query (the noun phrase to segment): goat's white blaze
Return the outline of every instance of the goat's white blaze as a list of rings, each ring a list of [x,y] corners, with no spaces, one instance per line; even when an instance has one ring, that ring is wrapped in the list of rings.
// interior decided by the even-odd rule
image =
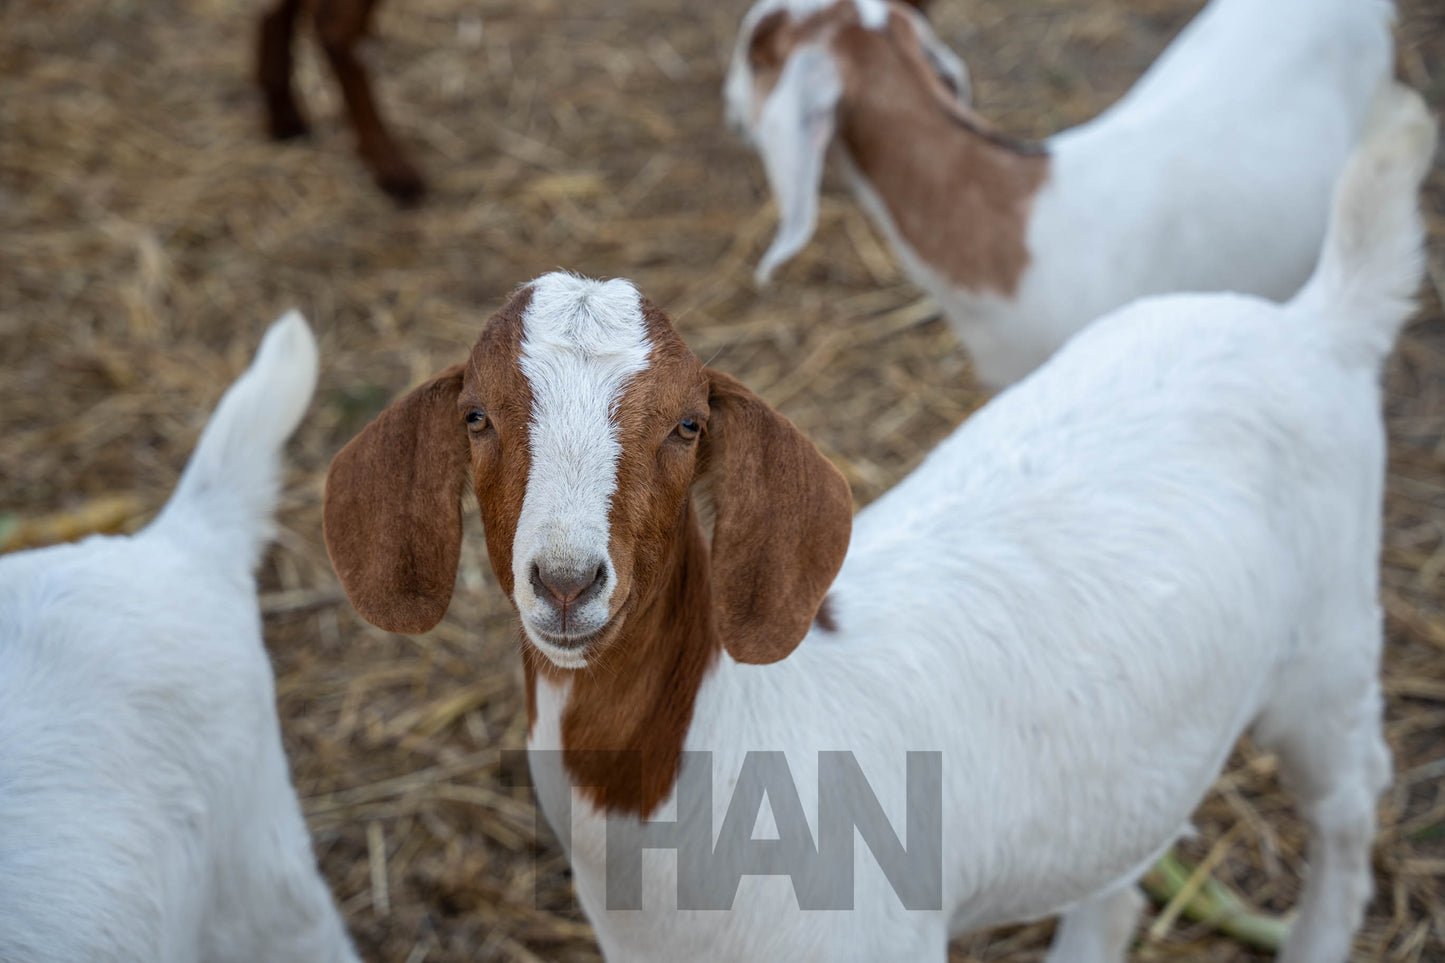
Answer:
[[[531,388],[532,404],[530,427],[531,467],[513,544],[514,598],[529,638],[554,664],[575,669],[585,663],[581,652],[556,644],[564,633],[554,604],[537,596],[530,579],[534,564],[553,572],[590,572],[600,563],[607,581],[602,591],[567,614],[565,637],[583,638],[607,624],[616,577],[609,553],[609,515],[621,450],[614,407],[633,376],[646,369],[651,348],[637,290],[626,280],[599,282],[556,271],[537,279],[524,318],[519,365]]]

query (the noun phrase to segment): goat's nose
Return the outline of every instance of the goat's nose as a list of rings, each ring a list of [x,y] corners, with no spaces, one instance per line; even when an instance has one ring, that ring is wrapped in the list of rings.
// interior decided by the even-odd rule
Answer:
[[[531,569],[531,580],[534,592],[539,596],[548,595],[560,605],[565,607],[589,600],[599,592],[606,579],[605,566],[600,564],[562,571],[556,571],[542,568],[538,563],[534,562]]]

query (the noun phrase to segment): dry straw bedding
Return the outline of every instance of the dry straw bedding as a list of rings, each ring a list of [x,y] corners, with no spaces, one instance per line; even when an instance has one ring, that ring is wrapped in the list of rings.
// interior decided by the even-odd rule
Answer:
[[[669,311],[698,353],[748,382],[798,423],[846,471],[861,504],[877,497],[983,400],[962,352],[831,178],[815,243],[762,295],[747,280],[772,226],[758,162],[722,128],[718,91],[742,3],[682,4],[674,0],[396,0],[383,10],[375,56],[384,102],[436,188],[425,207],[399,213],[367,181],[312,43],[303,43],[300,80],[316,129],[308,144],[266,144],[249,70],[257,0],[5,0],[0,18],[0,514],[23,519],[82,510],[136,524],[162,503],[223,386],[242,368],[267,322],[294,303],[315,322],[325,362],[316,402],[291,449],[279,543],[262,566],[263,604],[288,748],[322,862],[366,958],[381,961],[596,960],[596,950],[572,897],[565,862],[499,756],[524,742],[515,623],[470,532],[457,597],[445,622],[423,638],[393,636],[363,624],[341,597],[320,541],[320,491],[329,456],[390,397],[461,355],[494,305],[518,282],[555,267],[630,277]],[[1445,434],[1445,172],[1436,170],[1426,202],[1435,242],[1422,311],[1388,369],[1391,467],[1383,586],[1390,624],[1385,674],[1399,777],[1383,808],[1375,900],[1359,944],[1359,960],[1445,960]],[[1011,132],[1037,136],[1088,117],[1120,94],[1201,3],[1190,0],[937,0],[935,21],[973,68],[979,105]],[[1272,760],[1244,749],[1201,810],[1190,859],[1217,858],[1215,876],[1271,911],[1292,903],[1302,862],[1300,826],[1272,778]],[[1440,109],[1445,102],[1445,15],[1422,0],[1403,0],[1400,71]],[[1141,943],[1139,960],[1253,960],[1253,953],[1194,924],[1176,924],[1165,938]],[[953,960],[1040,959],[1047,923],[961,940]]]

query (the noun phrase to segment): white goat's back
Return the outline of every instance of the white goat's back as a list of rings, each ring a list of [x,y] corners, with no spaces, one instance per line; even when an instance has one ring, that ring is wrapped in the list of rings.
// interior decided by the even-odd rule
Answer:
[[[0,556],[0,961],[22,963],[102,960],[135,963],[346,960],[355,958],[312,855],[280,740],[271,668],[262,641],[251,562],[263,544],[276,496],[280,447],[305,410],[316,375],[316,345],[302,318],[294,313],[273,326],[251,368],[228,391],[206,429],[176,493],[156,523],[135,537],[93,537],[81,543]]]
[[[145,536],[133,539],[95,539],[0,560],[0,826],[0,959],[38,963],[78,959],[193,960],[200,956],[200,921],[216,889],[214,854],[231,844],[226,837],[255,803],[257,782],[288,790],[283,762],[277,787],[279,748],[271,680],[250,585],[213,572],[182,548]]]

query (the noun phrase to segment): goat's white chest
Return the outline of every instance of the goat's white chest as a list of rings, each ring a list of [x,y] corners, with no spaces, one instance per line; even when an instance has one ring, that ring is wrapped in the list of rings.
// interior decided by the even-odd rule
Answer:
[[[528,741],[529,765],[538,803],[564,848],[572,855],[570,840],[570,809],[572,802],[572,792],[569,779],[562,763],[562,717],[570,690],[570,682],[557,683],[540,676],[535,681],[535,703],[536,713]]]
[[[554,833],[576,869],[577,885],[581,897],[587,874],[580,869],[585,866],[603,867],[606,853],[606,813],[593,805],[581,787],[575,787],[563,764],[562,721],[571,690],[570,681],[555,682],[539,676],[536,682],[536,715],[528,743],[529,764],[537,801]]]

